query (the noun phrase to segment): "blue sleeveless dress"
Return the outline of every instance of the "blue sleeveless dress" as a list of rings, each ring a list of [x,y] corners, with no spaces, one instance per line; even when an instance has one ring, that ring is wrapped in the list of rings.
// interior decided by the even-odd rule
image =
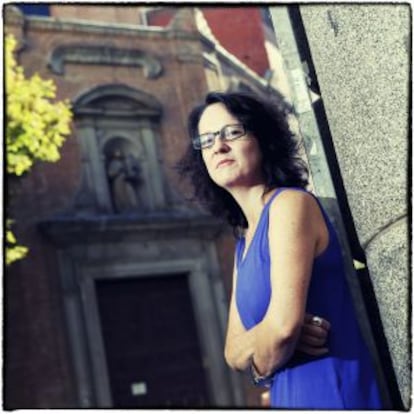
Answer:
[[[270,407],[298,409],[380,409],[382,405],[370,355],[362,337],[353,306],[349,289],[346,281],[341,250],[336,233],[326,214],[316,197],[329,231],[329,244],[325,251],[314,260],[306,309],[308,313],[324,317],[332,324],[328,339],[329,353],[321,357],[312,357],[297,351],[285,366],[275,372],[270,390]],[[262,320],[265,315],[271,296],[269,247],[268,241],[269,211],[270,205],[285,188],[279,188],[272,196],[263,209],[258,225],[245,257],[243,257],[245,241],[243,237],[239,239],[236,246],[236,264],[238,273],[236,291],[236,303],[244,327],[249,330]],[[293,188],[299,191],[305,190]]]

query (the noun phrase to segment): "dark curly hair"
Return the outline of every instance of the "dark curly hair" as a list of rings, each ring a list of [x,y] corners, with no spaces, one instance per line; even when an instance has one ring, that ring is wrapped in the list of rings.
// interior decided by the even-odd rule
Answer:
[[[191,112],[188,119],[188,131],[190,138],[197,136],[199,120],[205,109],[210,105],[216,103],[223,103],[228,111],[240,121],[250,133],[256,137],[262,154],[262,170],[266,188],[265,193],[277,187],[298,187],[305,188],[308,183],[308,170],[305,163],[298,155],[298,141],[290,129],[286,119],[291,109],[281,95],[276,95],[272,101],[266,101],[251,94],[236,92],[229,93],[211,92],[206,95],[204,103],[194,108]],[[182,176],[189,176],[194,189],[194,196],[206,209],[216,216],[223,217],[236,229],[242,229],[247,228],[247,221],[241,209],[230,193],[213,182],[208,173],[200,151],[193,149],[191,140],[186,152],[176,167]]]

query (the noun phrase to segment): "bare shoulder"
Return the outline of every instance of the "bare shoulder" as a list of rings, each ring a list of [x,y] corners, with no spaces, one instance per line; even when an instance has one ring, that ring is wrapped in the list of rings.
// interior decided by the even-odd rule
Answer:
[[[318,254],[325,249],[329,241],[329,234],[327,226],[320,207],[315,197],[308,192],[289,189],[284,189],[281,193],[277,195],[270,206],[269,216],[269,233],[284,240],[290,235],[295,237],[298,236],[303,240],[315,240],[316,245],[314,254]],[[284,232],[279,232],[282,227]]]
[[[292,189],[283,189],[283,191],[275,197],[270,207],[270,213],[272,216],[276,215],[280,216],[285,214],[291,216],[297,214],[306,216],[311,215],[318,214],[320,211],[318,204],[314,197],[309,192]]]

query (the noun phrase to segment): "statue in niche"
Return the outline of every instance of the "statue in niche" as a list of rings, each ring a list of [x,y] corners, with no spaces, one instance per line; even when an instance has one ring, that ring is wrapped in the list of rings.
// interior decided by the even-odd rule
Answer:
[[[132,154],[125,155],[123,151],[119,148],[115,148],[109,155],[107,165],[107,174],[110,186],[112,200],[116,213],[129,212],[138,209],[141,204],[138,191],[138,188],[142,181],[140,177],[141,173],[138,161]]]

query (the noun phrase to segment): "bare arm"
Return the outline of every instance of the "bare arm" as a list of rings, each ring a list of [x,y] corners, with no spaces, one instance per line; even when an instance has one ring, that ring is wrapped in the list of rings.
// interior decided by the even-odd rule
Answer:
[[[254,345],[256,341],[256,335],[257,325],[249,330],[245,329],[240,317],[235,301],[235,289],[237,281],[237,274],[236,265],[234,265],[233,276],[233,288],[230,306],[228,325],[225,348],[225,358],[228,365],[235,370],[244,370],[248,367],[250,359],[254,352]]]
[[[305,317],[305,309],[313,262],[321,243],[321,213],[314,199],[305,193],[294,191],[285,191],[278,198],[277,202],[271,206],[269,216],[269,246],[271,261],[271,276],[272,294],[269,306],[266,314],[256,333],[256,341],[254,345],[254,365],[261,374],[268,375],[286,363],[293,353],[297,344]]]
[[[235,302],[235,288],[237,281],[237,276],[236,267],[234,267],[233,278],[233,292],[231,300],[225,350],[225,357],[229,366],[237,370],[243,370],[247,368],[250,362],[250,358],[257,352],[256,347],[260,340],[255,337],[259,335],[267,336],[267,329],[274,330],[277,332],[277,328],[269,327],[269,323],[272,325],[278,322],[270,318],[270,312],[277,312],[278,310],[270,310],[272,305],[270,305],[269,310],[263,321],[251,329],[246,331],[241,321]],[[312,322],[312,315],[306,315],[300,326],[300,338],[296,345],[296,349],[305,353],[316,356],[321,355],[327,352],[327,348],[324,347],[329,329],[329,322],[322,319],[322,326],[314,326]],[[274,275],[274,260],[272,255],[272,272]],[[273,303],[278,299],[272,296]],[[279,347],[278,341],[276,341],[274,346]],[[272,275],[272,285],[274,279]],[[269,318],[272,322],[268,322]],[[255,363],[257,357],[255,355]],[[280,214],[276,211],[275,214]],[[275,220],[272,217],[271,221]],[[274,232],[274,229],[269,230]]]

